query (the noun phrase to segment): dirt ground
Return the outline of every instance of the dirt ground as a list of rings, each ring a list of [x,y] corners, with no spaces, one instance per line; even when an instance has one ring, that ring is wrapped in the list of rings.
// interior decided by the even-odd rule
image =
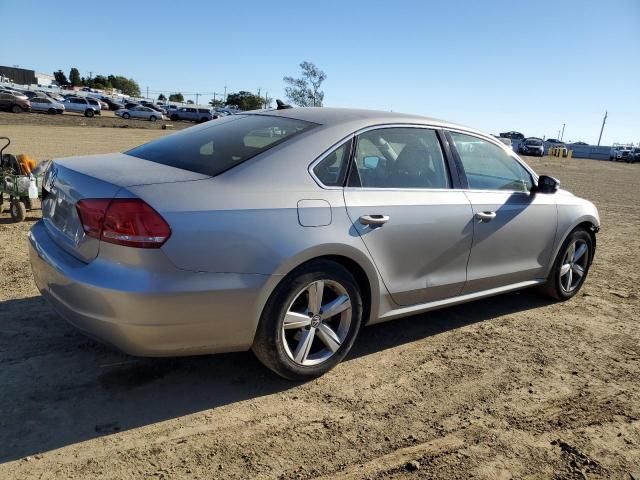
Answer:
[[[349,357],[331,373],[315,381],[296,385],[278,378],[259,365],[251,353],[175,359],[140,359],[127,356],[79,335],[49,308],[33,286],[27,255],[27,231],[40,214],[33,212],[24,224],[12,224],[6,211],[0,219],[0,479],[100,478],[106,479],[245,478],[457,479],[562,478],[640,479],[640,289],[640,166],[591,160],[529,159],[536,171],[557,176],[566,188],[595,202],[601,212],[602,224],[595,261],[583,292],[567,303],[553,303],[531,291],[514,293],[364,329]],[[28,151],[38,158],[124,149],[164,133],[160,131],[75,127],[9,126],[0,124],[0,135],[7,131],[15,142],[15,151]]]

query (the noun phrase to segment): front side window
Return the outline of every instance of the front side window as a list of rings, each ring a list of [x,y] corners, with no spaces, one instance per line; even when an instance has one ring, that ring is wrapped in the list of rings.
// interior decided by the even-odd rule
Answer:
[[[358,136],[355,157],[355,166],[354,173],[358,178],[360,186],[366,188],[418,188],[422,189],[441,188],[450,188],[450,182],[439,140],[434,130],[419,128],[397,127],[399,128],[384,128],[368,131]],[[350,178],[350,185],[354,183]]]
[[[323,159],[313,168],[313,172],[321,183],[326,186],[343,186],[346,174],[351,148],[352,141],[350,140],[337,148]]]
[[[262,115],[237,115],[218,121],[205,123],[159,139],[125,152],[126,154],[154,162],[211,176],[220,174],[247,160],[316,126],[317,124],[300,120],[276,116]]]
[[[533,183],[531,175],[519,162],[498,146],[477,137],[459,133],[451,132],[452,137],[465,171],[470,188],[480,190],[502,190],[526,192],[531,190]]]

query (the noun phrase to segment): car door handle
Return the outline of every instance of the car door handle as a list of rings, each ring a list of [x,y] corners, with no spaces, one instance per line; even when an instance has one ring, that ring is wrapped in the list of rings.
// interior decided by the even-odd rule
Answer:
[[[492,220],[496,217],[496,213],[494,212],[476,212],[475,217],[479,220],[484,222],[488,222]]]
[[[386,215],[375,214],[371,215],[364,215],[359,218],[359,222],[364,225],[377,226],[381,226],[389,221],[390,217]]]

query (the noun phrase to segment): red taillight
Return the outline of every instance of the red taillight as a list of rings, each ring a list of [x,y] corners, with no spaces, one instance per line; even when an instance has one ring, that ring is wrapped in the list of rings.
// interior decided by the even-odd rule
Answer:
[[[100,239],[104,215],[112,199],[86,199],[80,201],[75,205],[84,230],[87,235],[94,238]]]
[[[159,248],[171,235],[170,227],[158,213],[142,200],[138,199],[126,199],[85,199],[78,202],[76,207],[84,229],[87,235],[111,243],[140,248]]]

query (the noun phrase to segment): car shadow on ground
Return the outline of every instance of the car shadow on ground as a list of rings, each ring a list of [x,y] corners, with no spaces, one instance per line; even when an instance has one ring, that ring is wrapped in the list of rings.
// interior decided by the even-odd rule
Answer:
[[[261,366],[250,352],[196,357],[143,359],[124,355],[85,337],[66,324],[40,297],[0,302],[0,463],[51,450],[120,431],[131,429],[294,388],[299,384],[283,380]],[[548,301],[534,292],[526,291],[500,296],[363,329],[347,361],[478,322],[489,321],[500,316],[546,305]]]

